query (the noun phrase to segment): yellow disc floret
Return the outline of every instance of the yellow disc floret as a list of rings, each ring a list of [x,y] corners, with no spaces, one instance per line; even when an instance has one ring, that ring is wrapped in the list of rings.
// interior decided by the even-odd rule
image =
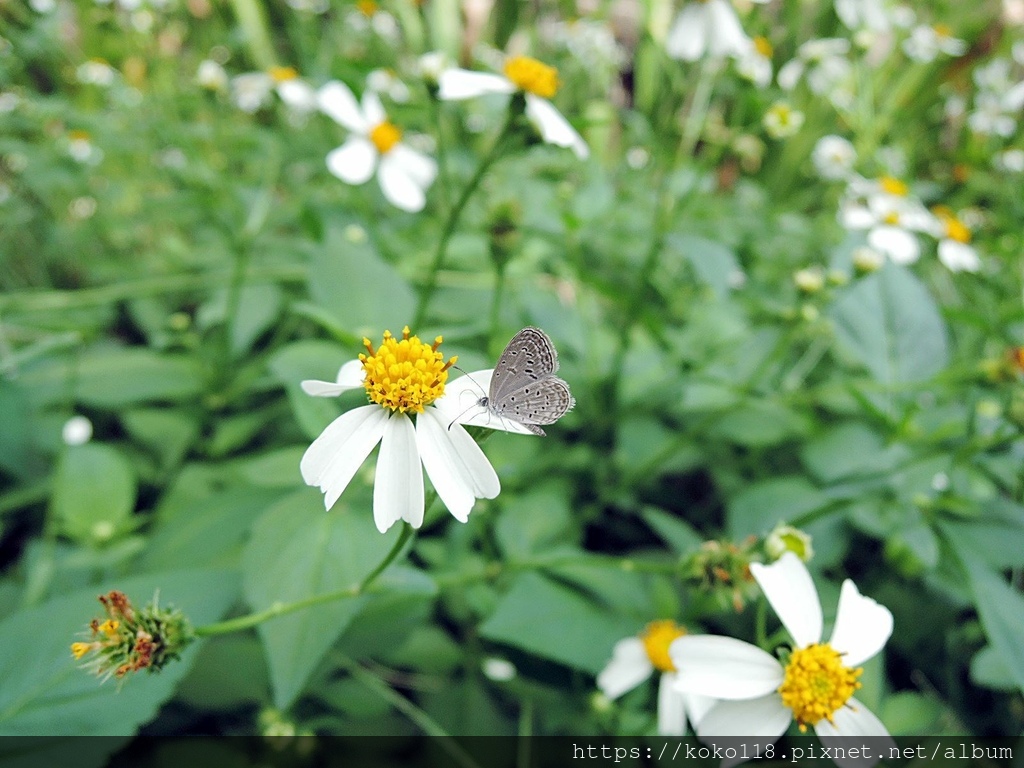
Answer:
[[[272,66],[267,72],[276,83],[280,83],[290,81],[298,78],[298,74],[297,70],[289,66]]]
[[[884,176],[879,179],[879,185],[884,192],[891,195],[903,197],[907,196],[909,189],[906,183],[896,178],[889,176]]]
[[[369,138],[382,155],[388,152],[400,141],[402,134],[400,129],[388,121],[384,121],[376,126],[370,131]]]
[[[766,38],[762,36],[758,36],[753,39],[754,48],[762,57],[770,59],[773,55],[773,47],[770,41]]]
[[[80,659],[95,648],[97,648],[99,644],[95,643],[76,642],[71,644],[71,651],[75,659]]]
[[[670,620],[660,620],[649,623],[640,637],[651,662],[657,669],[663,672],[672,672],[676,670],[669,654],[669,647],[674,640],[686,634],[686,629]]]
[[[778,690],[783,704],[792,710],[802,732],[806,730],[807,725],[813,725],[824,719],[834,724],[833,714],[845,705],[853,694],[861,685],[857,678],[862,674],[862,668],[849,668],[842,664],[841,654],[827,644],[815,644],[793,651],[786,666],[784,680]]]
[[[545,98],[550,98],[555,95],[560,85],[556,68],[547,65],[533,58],[525,56],[517,56],[509,59],[504,65],[504,73],[512,83],[523,91]]]
[[[410,329],[405,326],[401,340],[396,339],[389,331],[385,331],[381,346],[375,352],[368,338],[362,340],[369,354],[359,354],[365,374],[364,385],[371,400],[392,411],[422,413],[424,406],[429,405],[443,394],[449,368],[458,360],[455,356],[445,362],[438,348],[442,341],[442,336],[437,336],[433,345],[426,345],[416,336],[410,336]]]

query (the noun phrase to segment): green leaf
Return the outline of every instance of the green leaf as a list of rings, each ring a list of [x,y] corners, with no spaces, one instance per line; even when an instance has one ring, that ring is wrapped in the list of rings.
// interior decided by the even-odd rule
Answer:
[[[399,336],[403,326],[411,321],[415,307],[415,295],[406,282],[392,266],[383,261],[369,242],[354,243],[338,233],[333,232],[328,235],[326,244],[314,254],[309,271],[309,290],[313,301],[335,316],[343,327],[356,336],[367,336],[377,342],[385,329]]]
[[[957,550],[965,567],[976,607],[988,640],[998,654],[1017,688],[1024,691],[1024,656],[1020,652],[1020,643],[1024,633],[1024,595],[1010,586],[997,574],[989,569],[974,552],[953,541],[953,545]]]
[[[133,513],[136,496],[136,481],[129,463],[115,448],[98,443],[89,443],[84,445],[67,447],[59,462],[55,473],[51,503],[53,513],[68,534],[76,539],[100,542],[110,539]]]
[[[765,447],[777,444],[791,438],[800,436],[808,430],[809,426],[806,417],[778,403],[770,401],[750,401],[730,410],[718,420],[714,430],[721,437],[742,446],[755,447]]]
[[[127,431],[137,440],[156,453],[164,467],[173,465],[180,461],[199,433],[199,422],[194,416],[181,410],[149,408],[133,410],[124,414],[122,420]]]
[[[138,606],[147,603],[159,589],[161,605],[173,605],[184,611],[195,627],[219,619],[237,597],[237,577],[228,571],[190,570],[119,579],[115,582],[99,584],[14,614],[0,624],[0,680],[0,735],[130,735],[155,716],[162,703],[171,697],[179,680],[186,674],[201,641],[187,648],[180,661],[172,662],[158,674],[136,674],[120,687],[111,683],[101,685],[97,678],[78,668],[70,653],[70,643],[83,634],[91,618],[102,613],[96,595],[115,588],[125,592]]]
[[[307,378],[335,382],[338,371],[343,364],[357,357],[357,352],[346,350],[338,345],[321,341],[301,341],[284,346],[270,359],[269,367],[274,376],[285,388],[293,411],[304,433],[312,439],[319,435],[326,425],[340,414],[339,398],[309,396],[301,388],[301,382]]]
[[[275,284],[244,286],[240,292],[236,313],[230,331],[230,346],[232,354],[236,356],[246,351],[260,335],[268,329],[280,313],[283,303],[283,293]],[[228,292],[225,290],[217,293],[208,303],[201,308],[197,316],[197,325],[204,329],[226,321],[228,309]]]
[[[324,511],[322,496],[314,489],[304,489],[285,498],[262,515],[255,526],[244,556],[244,590],[249,603],[256,610],[354,587],[384,559],[399,535],[398,525],[383,535],[376,530],[369,508],[356,508],[340,502],[329,512]],[[325,653],[362,608],[367,597],[341,598],[265,622],[258,627],[267,654],[275,705],[282,709],[288,707],[302,691],[304,684]]]
[[[815,477],[822,482],[829,483],[854,476],[886,472],[908,457],[910,452],[902,445],[886,447],[881,436],[860,422],[847,422],[831,428],[825,433],[806,443],[801,453],[801,459]]]
[[[573,533],[572,516],[568,507],[568,497],[563,487],[550,484],[525,494],[510,498],[495,525],[495,537],[505,556],[512,559],[522,558],[574,539]]]
[[[506,644],[571,667],[595,674],[610,660],[612,648],[617,641],[634,634],[637,628],[635,621],[602,609],[576,592],[559,585],[535,573],[524,573],[517,577],[508,593],[504,596],[494,612],[480,628],[481,635],[488,639]]]
[[[24,475],[29,467],[30,452],[29,447],[31,428],[31,411],[28,397],[21,387],[4,379],[0,379],[0,424],[4,425],[0,431],[0,467],[17,475]]]
[[[986,645],[971,659],[970,670],[971,681],[979,685],[1001,691],[1012,691],[1014,687],[1010,669],[1003,657],[992,645]]]
[[[876,380],[888,386],[926,380],[943,369],[948,361],[946,328],[933,299],[924,286],[910,271],[888,262],[882,269],[854,283],[842,291],[827,312],[833,321],[838,345],[868,369]]]
[[[704,540],[692,525],[680,517],[663,510],[652,507],[645,507],[641,513],[643,519],[661,539],[671,546],[676,553],[683,554],[692,552],[699,548]]]
[[[685,234],[674,234],[666,237],[666,246],[672,253],[683,256],[692,266],[698,278],[719,296],[726,296],[731,289],[730,284],[736,274],[741,272],[740,266],[733,250],[721,243],[695,235]]]
[[[803,477],[794,476],[770,479],[749,485],[742,489],[728,504],[728,529],[731,536],[737,539],[750,535],[762,535],[768,533],[780,522],[789,522],[828,503],[828,499]]]

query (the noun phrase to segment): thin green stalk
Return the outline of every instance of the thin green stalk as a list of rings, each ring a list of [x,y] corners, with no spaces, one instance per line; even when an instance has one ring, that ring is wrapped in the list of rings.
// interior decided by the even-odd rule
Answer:
[[[495,266],[495,282],[491,305],[489,325],[488,340],[496,339],[500,318],[500,311],[501,303],[504,293],[506,268],[504,262]]]
[[[378,576],[398,558],[415,530],[404,522],[401,533],[395,544],[379,565],[365,577],[359,584],[342,589],[310,596],[290,603],[277,603],[264,610],[196,628],[195,635],[201,637],[221,635],[244,630],[257,626],[267,620],[315,606],[343,599],[353,598],[372,591],[373,585]]]
[[[508,117],[505,124],[486,155],[481,161],[459,197],[450,210],[436,248],[432,263],[421,293],[419,304],[412,324],[412,328],[419,328],[425,321],[430,302],[436,290],[438,277],[446,255],[448,245],[455,232],[462,214],[472,195],[480,184],[489,168],[499,159],[504,150],[504,145],[511,132],[517,116],[510,105]]]

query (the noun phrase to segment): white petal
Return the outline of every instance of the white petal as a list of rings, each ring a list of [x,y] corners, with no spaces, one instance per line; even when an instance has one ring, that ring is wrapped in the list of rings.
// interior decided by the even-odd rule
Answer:
[[[362,114],[367,124],[371,129],[386,121],[386,114],[377,93],[372,90],[366,90],[363,95],[362,100]]]
[[[833,714],[834,725],[827,720],[822,720],[814,726],[815,731],[824,746],[833,746],[850,747],[849,737],[872,737],[878,739],[877,745],[870,751],[874,754],[889,754],[890,749],[897,746],[885,727],[875,715],[855,698],[850,698],[846,705]],[[837,765],[852,768],[866,768],[878,761],[867,761],[863,759],[851,758],[844,760],[833,758]]]
[[[920,246],[915,236],[904,230],[894,226],[885,225],[873,228],[868,236],[868,242],[870,246],[887,255],[894,263],[902,265],[913,263],[920,257]]]
[[[470,373],[461,377],[446,385],[444,396],[435,401],[434,406],[441,412],[442,418],[463,424],[522,434],[532,434],[525,426],[509,419],[500,418],[491,413],[485,406],[479,404],[480,399],[488,395],[493,368]]]
[[[777,75],[777,81],[779,86],[784,90],[792,90],[797,84],[804,71],[805,63],[800,59],[794,58],[782,66]]]
[[[346,183],[356,185],[364,183],[372,176],[376,162],[377,152],[372,142],[361,136],[352,135],[344,144],[328,153],[326,160],[327,167],[332,174]]]
[[[385,197],[395,206],[408,212],[417,212],[423,209],[425,202],[425,195],[423,185],[419,184],[408,172],[401,162],[395,159],[392,153],[387,153],[382,157],[378,171],[378,181]]]
[[[330,81],[319,89],[317,93],[317,101],[321,111],[349,130],[358,133],[367,133],[370,127],[361,112],[354,95],[346,85],[338,81]]]
[[[876,655],[884,646],[893,631],[893,618],[891,612],[871,598],[861,595],[853,582],[847,578],[842,584],[835,625],[829,644],[843,656],[842,663],[848,667],[855,667]]]
[[[461,522],[466,522],[476,498],[494,498],[500,491],[500,482],[493,468],[477,444],[461,425],[455,424],[449,429],[447,423],[436,408],[429,407],[417,416],[416,437],[420,457],[436,491],[451,513]]]
[[[638,637],[629,637],[617,642],[613,649],[612,659],[599,674],[597,678],[597,685],[604,695],[611,699],[615,699],[642,683],[652,675],[655,669],[650,661],[643,642]]]
[[[310,112],[317,108],[318,98],[316,91],[305,81],[298,79],[291,79],[278,84],[276,91],[284,103],[293,110],[304,113]]]
[[[532,94],[526,94],[526,114],[537,127],[543,139],[548,143],[567,148],[571,148],[580,159],[586,159],[589,154],[589,148],[582,138],[560,112],[548,101]]]
[[[319,380],[305,380],[301,382],[301,387],[306,394],[323,397],[334,396],[351,389],[363,387],[364,370],[362,362],[358,360],[353,360],[342,365],[340,369],[335,382],[327,382]]]
[[[381,440],[388,413],[377,405],[367,405],[344,413],[327,426],[323,432],[307,449],[300,462],[300,472],[307,485],[317,486],[326,493],[325,504],[327,510],[331,508],[375,445]]]
[[[388,155],[405,170],[406,174],[416,182],[424,190],[432,184],[437,174],[437,164],[432,158],[399,142],[391,149]]]
[[[751,572],[786,629],[795,642],[797,648],[820,642],[823,622],[821,607],[813,581],[803,561],[793,552],[787,550],[778,561],[768,566],[757,563],[751,564]]]
[[[701,739],[708,740],[718,737],[766,737],[773,741],[784,733],[792,719],[792,712],[782,704],[781,699],[775,691],[768,695],[739,701],[720,701],[704,716],[696,730]]]
[[[477,72],[455,68],[450,68],[440,74],[438,97],[443,100],[458,100],[471,98],[490,93],[513,93],[516,89],[515,85],[506,78],[496,74]]]
[[[406,520],[416,529],[422,524],[424,512],[424,490],[422,473],[413,424],[408,416],[396,413],[386,422],[378,458],[373,501],[374,520],[381,533],[385,532],[400,519]]]
[[[742,29],[737,16],[731,5],[724,0],[711,0],[707,3],[708,21],[708,35],[707,46],[709,55],[716,57],[722,57],[726,56],[741,57],[753,44]]]
[[[717,704],[719,700],[712,697],[690,692],[682,692],[687,715],[695,730],[706,714]]]
[[[687,61],[694,61],[698,59],[704,54],[711,31],[708,27],[709,13],[702,3],[689,3],[683,7],[669,32],[665,43],[666,51],[670,56]]]
[[[981,267],[981,262],[974,248],[968,244],[944,238],[938,245],[938,255],[941,262],[950,270],[956,272],[960,271],[977,272]]]
[[[705,635],[687,635],[673,641],[669,649],[670,656],[677,671],[677,683],[680,689],[721,699],[748,699],[760,697],[776,690],[783,680],[783,669],[777,660],[766,652],[748,643],[729,637]]]
[[[684,694],[674,687],[674,673],[663,673],[659,682],[657,714],[658,724],[658,735],[663,736],[682,736],[686,734],[686,716],[684,702]]]
[[[839,214],[839,219],[842,226],[848,229],[867,229],[873,226],[877,223],[877,217],[866,207],[858,204],[848,203],[841,206]]]

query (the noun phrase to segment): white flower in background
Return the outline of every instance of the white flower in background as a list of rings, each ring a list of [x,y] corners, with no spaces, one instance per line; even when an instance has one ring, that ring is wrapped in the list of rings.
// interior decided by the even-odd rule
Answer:
[[[744,31],[734,9],[728,0],[699,0],[685,3],[668,33],[665,43],[666,51],[670,56],[686,61],[695,61],[705,56],[716,58],[730,57],[739,58],[747,53],[752,43]],[[760,3],[768,0],[755,0]]]
[[[368,88],[363,95],[361,105],[347,86],[336,80],[323,85],[318,94],[319,105],[322,111],[351,132],[348,139],[339,147],[331,151],[326,158],[328,171],[346,183],[356,185],[366,183],[375,172],[383,194],[396,207],[409,212],[421,211],[425,204],[425,192],[436,176],[437,168],[435,161],[401,142],[402,131],[388,120],[378,95]]]
[[[567,50],[587,71],[605,77],[618,70],[628,58],[626,52],[616,39],[611,27],[605,22],[582,19],[575,19],[570,21],[548,20],[540,25],[539,32],[544,39]]]
[[[984,136],[998,136],[1004,138],[1009,138],[1016,132],[1017,126],[1016,118],[1006,110],[1003,100],[998,95],[987,92],[980,92],[975,95],[974,108],[968,115],[967,120],[968,126],[972,132]]]
[[[1024,149],[1015,148],[1006,150],[995,155],[993,159],[993,165],[998,170],[1011,173],[1024,173]]]
[[[444,396],[447,373],[456,358],[445,361],[438,348],[442,340],[438,336],[433,345],[424,344],[405,327],[400,340],[385,332],[382,344],[375,351],[368,339],[363,339],[368,353],[341,366],[335,382],[304,380],[301,388],[311,396],[330,397],[351,389],[365,389],[372,403],[346,412],[333,421],[309,447],[299,463],[304,481],[323,490],[327,510],[332,507],[375,446],[380,444],[373,490],[373,511],[376,527],[383,533],[400,519],[417,528],[422,524],[424,513],[424,487],[421,463],[443,503],[458,520],[465,523],[477,498],[495,498],[501,489],[498,477],[476,442],[460,424],[454,423],[437,406]]]
[[[433,51],[423,54],[417,59],[416,66],[416,71],[423,80],[434,85],[438,83],[443,72],[452,66],[452,62],[446,53],[442,51]]]
[[[273,86],[273,79],[265,72],[252,72],[238,75],[231,79],[231,94],[234,105],[246,113],[254,113],[267,103]]]
[[[823,38],[807,41],[799,46],[795,57],[780,68],[777,77],[778,84],[783,90],[792,91],[801,80],[805,80],[810,91],[816,95],[826,97],[837,108],[847,108],[853,103],[852,79],[853,73],[852,66],[847,58],[850,48],[850,41],[844,38]]]
[[[831,180],[839,180],[848,178],[857,159],[856,151],[851,142],[844,138],[836,135],[827,135],[818,140],[812,152],[812,161],[818,174],[824,179]]]
[[[6,91],[4,92],[0,92],[0,114],[5,114],[13,112],[17,108],[21,101],[18,95],[11,91]]]
[[[661,620],[650,623],[639,636],[626,638],[616,643],[611,660],[597,677],[597,686],[608,699],[616,699],[644,682],[657,672],[661,672],[658,687],[658,734],[664,736],[685,736],[687,719],[696,727],[705,713],[715,702],[711,697],[680,691],[676,685],[676,670],[668,650],[671,643],[686,634],[686,630],[671,620]]]
[[[889,737],[885,725],[852,695],[860,686],[861,664],[881,651],[892,632],[893,618],[889,610],[861,594],[849,578],[842,585],[835,624],[829,642],[821,642],[823,627],[822,610],[813,581],[803,562],[790,551],[772,565],[752,564],[750,570],[793,641],[793,648],[784,664],[760,648],[734,638],[722,636],[684,636],[671,643],[670,656],[677,669],[677,686],[683,691],[714,696],[720,700],[705,714],[696,728],[700,738],[729,737],[766,737],[773,740],[782,735],[795,718],[802,731],[811,726],[826,747],[842,736]]]
[[[410,92],[408,87],[396,74],[392,69],[378,68],[368,73],[366,80],[366,87],[386,96],[396,103],[405,103],[409,100]]]
[[[254,113],[267,104],[271,94],[275,91],[284,104],[295,114],[305,115],[315,110],[317,106],[316,91],[306,82],[299,77],[297,71],[291,67],[274,66],[265,72],[255,72],[238,75],[231,80],[232,98],[237,107],[248,113]]]
[[[843,24],[852,30],[868,29],[877,32],[887,32],[891,28],[892,20],[883,0],[833,0],[836,12]]]
[[[536,127],[545,142],[572,149],[581,160],[589,156],[589,148],[579,134],[549,100],[555,95],[560,85],[557,70],[535,59],[525,56],[513,56],[505,61],[503,75],[452,68],[443,72],[439,80],[439,98],[443,100],[463,100],[487,94],[505,94],[522,93],[525,99],[525,114]]]
[[[370,30],[381,38],[391,42],[396,42],[400,37],[398,24],[393,15],[386,11],[380,10],[378,3],[373,0],[358,0],[353,8],[344,18],[345,23],[353,32],[364,33]]]
[[[868,246],[883,254],[895,263],[903,265],[915,262],[920,257],[920,244],[915,233],[933,233],[937,227],[935,217],[915,198],[911,196],[906,183],[891,177],[883,177],[877,180],[852,179],[849,185],[847,198],[841,205],[839,216],[840,223],[849,230],[866,230]]]
[[[84,220],[92,217],[96,212],[98,205],[96,199],[90,196],[81,196],[73,199],[68,206],[68,212],[73,219],[80,220]]]
[[[80,83],[96,85],[103,87],[109,87],[116,79],[117,71],[110,66],[104,59],[94,58],[79,65],[76,70],[76,78]]]
[[[881,268],[884,263],[885,259],[884,255],[873,249],[867,246],[860,246],[854,250],[852,257],[852,261],[855,268],[859,271],[867,273],[875,271]]]
[[[763,117],[763,123],[769,136],[776,139],[786,138],[795,135],[804,123],[805,117],[803,113],[794,109],[786,102],[779,101],[771,105]]]
[[[951,28],[943,23],[932,26],[920,25],[913,28],[909,37],[903,41],[902,46],[905,53],[910,59],[923,63],[929,63],[935,60],[940,53],[957,58],[967,52],[967,45],[964,40],[953,37]]]
[[[56,0],[29,0],[29,4],[34,12],[45,15],[53,12],[57,6]]]
[[[229,79],[227,74],[222,65],[216,61],[211,59],[203,59],[197,68],[196,81],[201,87],[215,91],[223,91],[227,89],[229,84]],[[254,109],[244,111],[255,111]]]
[[[81,415],[77,415],[70,418],[62,427],[62,439],[66,446],[78,446],[89,442],[93,434],[93,426],[91,421],[86,417]]]
[[[943,206],[934,208],[936,228],[933,233],[938,239],[938,256],[943,265],[953,272],[978,272],[982,266],[977,252],[971,244],[971,232],[964,220],[965,216],[958,217],[953,211]]]
[[[95,146],[89,133],[83,130],[71,130],[67,136],[67,152],[75,161],[83,164],[94,165],[98,164],[103,158],[103,153],[101,149]]]
[[[738,58],[736,63],[737,71],[741,76],[749,80],[759,87],[763,88],[768,86],[771,82],[773,73],[772,66],[773,47],[767,38],[759,36],[754,38],[747,51]]]
[[[503,658],[495,657],[486,657],[481,664],[481,670],[485,677],[495,682],[507,682],[513,679],[517,676],[518,672],[515,666],[509,661]]]

